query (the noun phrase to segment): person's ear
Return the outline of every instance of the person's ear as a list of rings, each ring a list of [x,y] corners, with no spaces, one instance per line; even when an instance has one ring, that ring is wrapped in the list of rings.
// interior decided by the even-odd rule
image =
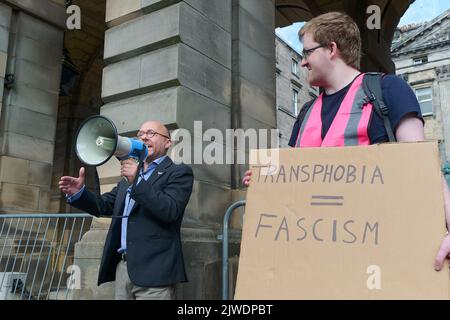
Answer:
[[[330,53],[332,57],[337,55],[338,53],[338,48],[336,42],[330,42],[329,46],[330,52]]]
[[[172,141],[171,139],[167,139],[165,143],[165,149],[168,150],[171,146],[172,145]]]

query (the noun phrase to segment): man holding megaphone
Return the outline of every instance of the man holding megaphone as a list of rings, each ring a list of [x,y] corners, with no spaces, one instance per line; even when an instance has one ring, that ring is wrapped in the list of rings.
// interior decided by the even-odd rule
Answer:
[[[92,194],[85,186],[85,167],[80,168],[78,177],[65,176],[60,179],[59,188],[65,193],[70,204],[95,216],[109,216],[113,218],[106,240],[99,272],[98,285],[115,280],[115,298],[119,300],[140,299],[174,299],[175,283],[187,282],[180,236],[181,224],[185,209],[192,191],[193,181],[192,169],[184,164],[175,165],[166,154],[172,143],[168,129],[161,123],[154,121],[146,121],[139,129],[137,137],[143,144],[148,152],[141,153],[141,166],[132,158],[121,157],[121,169],[120,174],[124,177],[113,190],[100,196]],[[108,153],[117,155],[122,138],[116,133],[103,139],[107,134],[101,132],[105,127],[105,118],[92,120],[79,130],[77,141],[93,140],[96,145],[107,150],[103,145],[112,141],[113,148]],[[86,159],[92,160],[92,154],[98,155],[95,148],[88,146],[83,152],[83,147],[77,147],[77,154],[82,162],[90,164]],[[103,121],[98,125],[99,129],[93,124]],[[88,156],[81,156],[87,150]]]

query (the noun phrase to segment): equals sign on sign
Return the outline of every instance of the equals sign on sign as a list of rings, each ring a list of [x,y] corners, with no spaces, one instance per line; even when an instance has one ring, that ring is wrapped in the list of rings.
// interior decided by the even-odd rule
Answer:
[[[333,196],[317,195],[313,195],[311,201],[311,206],[343,206],[344,197],[342,196]]]

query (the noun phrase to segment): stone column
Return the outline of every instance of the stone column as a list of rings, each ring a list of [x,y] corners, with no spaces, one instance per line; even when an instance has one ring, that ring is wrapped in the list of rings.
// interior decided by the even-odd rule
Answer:
[[[442,115],[442,124],[444,136],[445,154],[445,159],[441,159],[445,162],[450,162],[450,64],[445,66],[436,67],[436,71],[438,84],[439,97]]]
[[[8,0],[0,2],[0,165],[0,213],[48,213],[52,169],[55,132],[57,115],[63,41],[63,34],[65,26],[65,10],[63,6],[47,0],[31,1]],[[1,234],[0,247],[7,243],[13,246],[20,243],[20,239]],[[42,269],[35,254],[29,258],[40,274]],[[25,223],[16,227],[24,232],[30,231],[32,227]],[[15,270],[9,265],[7,271],[19,271],[19,264],[15,264]],[[0,256],[3,271],[8,260]],[[53,244],[48,243],[45,250]]]
[[[275,107],[274,3],[270,0],[195,0],[177,1],[135,0],[131,1],[107,0],[106,21],[109,27],[105,35],[104,63],[102,97],[105,104],[101,109],[101,114],[111,118],[122,135],[134,135],[144,120],[153,119],[163,122],[171,129],[181,128],[186,129],[192,134],[189,144],[193,149],[190,155],[171,154],[176,159],[191,162],[195,177],[194,188],[183,222],[182,235],[187,272],[190,282],[179,286],[178,299],[220,299],[221,285],[221,242],[217,240],[226,208],[233,202],[232,188],[237,189],[240,173],[246,168],[232,164],[205,164],[202,160],[202,152],[207,147],[223,150],[223,163],[226,150],[226,129],[235,128],[271,129],[276,126]],[[108,191],[120,179],[117,160],[113,159],[98,169],[102,191]],[[91,237],[89,231],[75,252],[80,265],[84,265],[82,245],[97,242],[103,235]],[[230,254],[238,253],[239,243],[233,243]],[[83,283],[94,286],[96,282],[94,278]],[[104,297],[113,298],[106,291]],[[223,139],[218,138],[217,132],[221,133]],[[207,129],[218,129],[214,133]]]
[[[51,181],[54,141],[57,113],[63,39],[63,33],[65,25],[65,8],[55,3],[45,0],[36,3],[10,0],[0,4],[0,91],[1,111],[0,134],[0,212],[47,212],[49,204],[49,193]],[[5,73],[9,79],[9,86],[3,90]],[[9,4],[14,5],[14,12]]]
[[[12,9],[4,4],[0,3],[0,115],[3,108],[3,97],[5,82],[6,69],[8,54],[9,38],[11,19]]]

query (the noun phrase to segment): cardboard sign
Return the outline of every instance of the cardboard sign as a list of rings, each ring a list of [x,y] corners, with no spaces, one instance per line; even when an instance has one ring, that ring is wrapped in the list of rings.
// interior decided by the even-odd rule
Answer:
[[[447,266],[440,272],[433,271],[434,258],[446,233],[444,204],[437,142],[414,143],[386,144],[360,147],[328,148],[279,149],[279,158],[275,166],[253,165],[251,185],[248,189],[235,298],[240,299],[449,299],[449,278]],[[252,150],[252,156],[263,153],[268,150]]]

